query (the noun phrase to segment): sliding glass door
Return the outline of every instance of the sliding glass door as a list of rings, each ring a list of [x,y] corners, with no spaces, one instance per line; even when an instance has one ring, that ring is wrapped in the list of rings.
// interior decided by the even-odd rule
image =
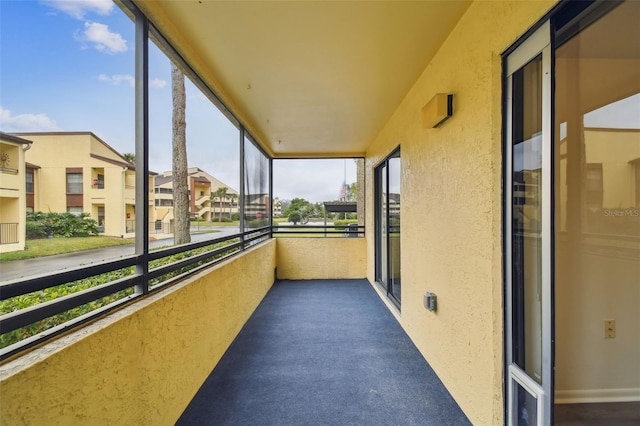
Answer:
[[[507,421],[509,425],[550,425],[555,421],[580,422],[571,412],[591,410],[594,424],[616,424],[609,414],[597,419],[597,403],[616,403],[619,411],[625,402],[638,400],[640,385],[640,288],[640,36],[640,2],[566,2],[505,58],[505,201],[505,337]],[[631,422],[640,420],[632,414]]]
[[[376,281],[384,287],[389,297],[399,306],[401,302],[401,287],[400,216],[401,182],[401,165],[400,152],[398,148],[375,169],[375,195],[376,205],[375,214],[376,232],[375,236],[376,258]]]

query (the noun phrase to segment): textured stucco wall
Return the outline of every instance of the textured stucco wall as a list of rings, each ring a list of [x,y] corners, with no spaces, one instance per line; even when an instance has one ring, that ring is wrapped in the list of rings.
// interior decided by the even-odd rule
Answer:
[[[324,279],[347,278],[364,278],[366,274],[366,240],[362,238],[277,238],[277,259],[278,267],[277,274],[279,279]]]
[[[402,176],[401,203],[402,301],[401,312],[390,308],[471,421],[478,425],[503,424],[503,335],[501,221],[501,53],[549,10],[555,1],[476,1],[470,7],[367,151],[367,223],[373,223],[373,168],[397,146],[401,146]],[[439,129],[422,129],[421,124],[421,108],[438,92],[454,93],[454,116]],[[367,229],[367,276],[373,283],[375,266],[373,228]],[[428,290],[438,295],[438,313],[427,312],[423,306],[423,295]]]
[[[102,425],[109,424],[132,425],[173,425],[273,283],[274,276],[276,243],[272,240],[169,289],[139,302],[89,326],[46,345],[0,367],[0,425]]]

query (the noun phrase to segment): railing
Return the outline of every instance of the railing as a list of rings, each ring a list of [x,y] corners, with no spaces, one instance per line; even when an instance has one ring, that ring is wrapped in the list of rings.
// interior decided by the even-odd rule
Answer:
[[[0,244],[13,244],[19,242],[18,231],[18,223],[0,223]]]
[[[187,276],[210,266],[270,237],[271,227],[264,227],[209,240],[161,249],[144,254],[128,256],[121,259],[53,273],[47,273],[22,279],[8,281],[0,284],[0,299],[4,311],[13,306],[18,308],[0,316],[0,334],[12,343],[0,350],[0,361],[19,352],[94,319],[112,310],[173,284]],[[37,291],[41,297],[47,292],[66,295],[30,306],[21,307],[23,303],[20,298]],[[13,343],[11,339],[31,334],[24,329],[39,323],[34,335]],[[101,284],[89,284],[87,289],[77,284],[99,282],[101,278],[108,280]],[[82,288],[71,295],[69,287]]]
[[[364,237],[365,228],[363,225],[351,224],[346,225],[290,225],[274,225],[272,233],[274,237],[316,237],[320,236],[329,237]]]
[[[0,361],[26,349],[125,305],[177,282],[185,277],[241,252],[247,248],[278,235],[360,237],[364,236],[364,226],[350,225],[345,226],[268,226],[251,229],[225,236],[188,244],[163,248],[146,253],[128,256],[119,259],[53,273],[49,272],[23,279],[18,279],[0,283],[0,300],[3,314],[0,318],[0,332],[4,347],[0,349]],[[34,296],[35,302],[26,303],[28,295]],[[150,232],[156,224],[152,222]]]

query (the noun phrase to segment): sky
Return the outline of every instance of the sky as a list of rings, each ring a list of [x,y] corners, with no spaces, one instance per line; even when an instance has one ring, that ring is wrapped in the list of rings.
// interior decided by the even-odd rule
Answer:
[[[91,131],[121,154],[135,152],[134,89],[134,23],[110,0],[30,0],[14,1],[0,0],[0,131],[8,132]],[[186,85],[187,104],[186,108],[188,167],[198,167],[214,176],[232,189],[239,190],[239,132],[187,78]],[[301,197],[313,202],[337,200],[343,180],[355,182],[355,165],[353,160],[335,160],[295,161],[276,161],[274,168],[274,197],[285,199]],[[171,80],[169,59],[151,42],[149,49],[150,109],[150,169],[155,172],[171,171]]]
[[[0,130],[7,132],[68,131],[91,131],[120,153],[134,153],[134,23],[110,0],[0,0]],[[234,190],[239,190],[239,132],[190,81],[186,79],[187,106],[186,111],[188,163],[209,173]],[[342,184],[356,181],[356,169],[354,160],[274,160],[274,196],[281,199],[304,198],[313,202],[337,200]],[[171,84],[169,59],[151,42],[149,51],[150,105],[150,169],[155,172],[171,171]],[[585,126],[640,128],[640,93],[585,115]]]

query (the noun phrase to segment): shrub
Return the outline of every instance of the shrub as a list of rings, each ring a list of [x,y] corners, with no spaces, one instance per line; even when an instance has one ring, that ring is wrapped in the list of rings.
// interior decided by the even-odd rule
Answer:
[[[40,239],[48,237],[44,226],[42,223],[34,221],[26,221],[26,239]]]
[[[27,214],[27,223],[32,222],[30,226],[34,231],[34,235],[39,235],[59,237],[84,237],[92,235],[96,235],[100,232],[96,221],[90,218],[88,213],[83,213],[77,216],[70,213],[52,213],[34,212]],[[38,238],[37,236],[32,238]]]
[[[357,219],[342,219],[340,220],[336,220],[334,221],[334,225],[336,229],[344,229],[348,224],[355,223],[357,224],[358,223]]]

